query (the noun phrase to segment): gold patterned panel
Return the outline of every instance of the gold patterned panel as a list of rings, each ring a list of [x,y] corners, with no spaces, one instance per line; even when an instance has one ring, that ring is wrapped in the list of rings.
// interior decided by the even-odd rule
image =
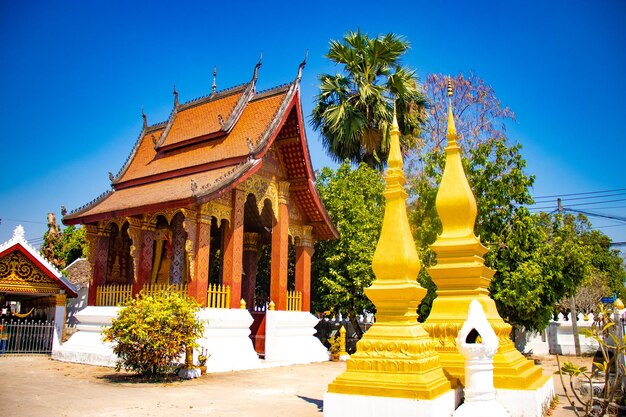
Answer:
[[[57,283],[48,276],[20,251],[16,250],[3,257],[0,261],[0,291],[38,293],[48,293],[53,294],[58,293],[60,289]]]
[[[260,176],[253,175],[239,186],[240,189],[244,191],[246,195],[251,194],[255,195],[258,210],[260,214],[264,206],[264,202],[267,198],[271,203],[273,212],[275,218],[277,217],[279,200],[278,189],[276,182]]]
[[[218,226],[219,227],[221,220],[231,221],[231,217],[232,207],[216,202],[209,202],[201,207],[200,215],[206,215],[211,216],[216,218]]]
[[[289,219],[291,224],[292,220],[294,222],[302,223],[303,219],[303,217],[300,210],[298,206],[293,199],[289,205]]]

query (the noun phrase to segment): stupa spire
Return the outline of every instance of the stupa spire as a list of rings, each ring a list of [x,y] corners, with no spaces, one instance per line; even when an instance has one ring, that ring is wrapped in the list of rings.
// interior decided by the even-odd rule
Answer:
[[[452,104],[453,88],[452,83],[450,78],[448,78],[447,83],[448,110],[448,117],[447,134],[446,136],[448,140],[449,145],[451,141],[455,143],[458,138],[452,109]]]
[[[461,150],[457,143],[458,136],[456,129],[452,107],[452,98],[453,92],[451,80],[448,79],[447,93],[448,99],[448,114],[447,135],[448,143],[445,149],[446,157],[446,163],[436,201],[436,207],[443,226],[443,231],[439,239],[456,238],[461,237],[478,242],[473,232],[477,211],[476,202],[463,168],[461,156]]]
[[[478,300],[500,341],[498,353],[494,357],[494,383],[496,388],[517,389],[525,390],[536,385],[545,383],[541,370],[523,357],[515,348],[509,337],[511,326],[503,321],[489,292],[489,286],[495,271],[485,266],[483,257],[488,250],[474,233],[474,227],[477,214],[477,205],[463,168],[452,106],[453,89],[452,82],[448,79],[447,91],[448,103],[446,162],[436,200],[436,208],[442,224],[442,232],[431,247],[437,255],[437,264],[427,269],[437,288],[437,297],[433,302],[430,313],[423,326],[433,339],[443,367],[452,379],[454,385],[456,379],[463,385],[465,376],[465,358],[457,351],[456,341],[457,333],[466,319],[469,306],[472,300]]]
[[[400,133],[394,109],[394,116],[390,131],[390,150],[388,160],[388,169],[385,176],[385,209],[382,229],[372,262],[372,268],[376,277],[371,286],[365,289],[365,293],[377,308],[376,322],[357,344],[357,352],[348,359],[346,371],[330,384],[325,402],[325,414],[328,408],[329,415],[346,415],[332,410],[336,406],[326,401],[333,396],[339,402],[345,401],[350,402],[350,395],[427,400],[432,400],[450,392],[450,384],[438,362],[433,343],[417,320],[416,308],[427,292],[417,281],[420,263],[409,224],[406,209],[405,175],[402,168],[403,163],[400,146]],[[371,415],[384,415],[383,410]]]

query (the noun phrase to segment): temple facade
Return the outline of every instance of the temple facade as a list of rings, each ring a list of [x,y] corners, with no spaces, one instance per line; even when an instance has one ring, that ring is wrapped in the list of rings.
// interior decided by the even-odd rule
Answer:
[[[266,310],[309,312],[311,259],[314,241],[334,238],[338,235],[316,192],[301,106],[299,87],[304,62],[300,65],[294,82],[264,91],[256,91],[256,84],[261,64],[259,60],[250,82],[218,92],[214,81],[212,94],[181,104],[175,88],[173,109],[167,122],[150,125],[144,113],[143,128],[126,162],[116,175],[109,173],[111,189],[85,206],[64,215],[63,223],[67,225],[83,224],[86,228],[92,276],[90,280],[88,306],[114,306],[142,291],[170,290],[188,293],[205,308],[247,309],[253,317],[252,337],[257,353],[264,353],[264,322]],[[262,253],[269,268],[269,279],[257,283],[257,270]],[[289,255],[295,268],[289,273]]]

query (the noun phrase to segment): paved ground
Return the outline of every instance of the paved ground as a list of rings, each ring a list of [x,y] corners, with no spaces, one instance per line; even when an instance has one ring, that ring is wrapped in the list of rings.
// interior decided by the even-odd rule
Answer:
[[[43,416],[67,417],[80,416],[110,417],[167,416],[177,415],[192,416],[275,416],[292,417],[322,416],[322,400],[328,384],[346,367],[344,362],[332,362],[207,375],[192,381],[161,383],[138,382],[137,378],[115,372],[109,368],[63,363],[51,360],[46,357],[0,357],[0,416],[38,417]],[[553,417],[574,416],[573,412],[565,408],[566,400],[561,396],[560,405],[552,413]],[[550,374],[557,368],[553,357],[541,358],[545,374]],[[555,379],[555,388],[560,392],[560,383]],[[590,357],[582,360],[590,362]]]

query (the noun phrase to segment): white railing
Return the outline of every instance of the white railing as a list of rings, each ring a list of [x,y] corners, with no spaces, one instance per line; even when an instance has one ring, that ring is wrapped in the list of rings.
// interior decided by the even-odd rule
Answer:
[[[50,354],[52,348],[54,329],[54,322],[38,321],[0,320],[0,354]]]

